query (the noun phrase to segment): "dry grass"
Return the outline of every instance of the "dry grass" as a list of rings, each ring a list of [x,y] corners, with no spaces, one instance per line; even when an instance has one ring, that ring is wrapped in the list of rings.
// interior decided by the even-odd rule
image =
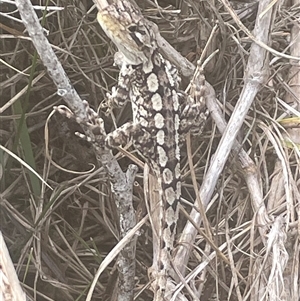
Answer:
[[[53,107],[63,103],[38,56],[35,60],[35,50],[24,29],[14,5],[4,1],[1,5],[2,17],[0,25],[1,60],[0,139],[1,178],[0,213],[1,229],[25,292],[34,300],[85,300],[90,284],[99,265],[119,240],[118,217],[106,171],[99,167],[90,144],[73,135],[80,130],[78,125],[56,113],[47,121]],[[299,133],[296,127],[299,123],[299,81],[299,65],[296,61],[275,57],[271,53],[267,80],[255,98],[237,138],[245,151],[245,162],[233,152],[219,178],[206,212],[207,226],[199,229],[188,265],[188,271],[199,270],[190,283],[202,300],[299,300],[299,214],[300,210],[299,175]],[[221,3],[192,1],[159,1],[163,11],[158,11],[153,1],[137,1],[145,16],[158,24],[161,33],[175,49],[194,63],[198,59],[213,26],[218,22],[218,30],[208,48],[208,54],[219,48],[218,53],[205,69],[206,79],[214,86],[224,118],[228,121],[245,84],[243,80],[248,59],[251,41],[236,24]],[[58,2],[54,0],[49,5],[63,9],[48,11],[44,19],[44,28],[48,30],[47,36],[72,83],[82,98],[88,100],[91,107],[98,108],[116,81],[118,70],[113,65],[114,47],[95,21],[96,9],[91,10],[92,1],[68,1]],[[299,56],[299,43],[291,33],[294,25],[299,30],[300,7],[284,4],[275,13],[270,46],[278,52]],[[201,184],[222,136],[210,118],[202,135],[194,139],[191,146],[196,180]],[[152,300],[147,270],[152,264],[152,236],[150,222],[143,226],[137,241],[136,294],[138,300]],[[114,294],[117,290],[117,266],[114,260],[101,275],[93,295],[93,300],[114,300]],[[183,208],[189,213],[196,198],[186,150],[182,148]],[[139,169],[134,190],[134,205],[140,219],[145,213],[143,202],[143,171]],[[112,130],[115,122],[119,125],[130,119],[130,110],[127,106],[112,117],[100,112],[106,123],[107,132]],[[241,17],[248,30],[253,30],[256,17],[255,5]],[[52,188],[48,187],[29,172],[23,163],[10,156],[5,149],[9,150],[30,165]],[[178,231],[180,235],[189,215],[182,212]],[[120,165],[125,171],[131,161],[127,158],[118,155]],[[49,137],[45,144],[44,128],[48,121]],[[259,205],[254,201],[258,193],[263,201]],[[50,156],[55,165],[45,156],[47,144]],[[298,119],[290,120],[285,118],[297,114]],[[183,89],[189,79],[183,78]],[[37,8],[38,15],[42,18],[43,13]],[[88,172],[95,165],[96,171]],[[291,49],[291,40],[296,42]]]

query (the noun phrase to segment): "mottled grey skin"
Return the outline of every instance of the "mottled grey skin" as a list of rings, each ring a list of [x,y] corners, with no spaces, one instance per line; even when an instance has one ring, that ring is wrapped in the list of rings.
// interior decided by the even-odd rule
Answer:
[[[119,1],[98,12],[97,18],[102,28],[120,51],[115,56],[115,63],[120,68],[120,72],[117,86],[112,89],[112,93],[108,97],[109,106],[123,105],[127,100],[132,103],[133,121],[125,124],[106,136],[105,143],[111,147],[115,147],[126,144],[131,138],[135,148],[144,156],[158,180],[160,200],[160,258],[157,284],[158,286],[154,301],[161,301],[165,299],[167,277],[171,269],[170,259],[175,237],[178,214],[178,204],[181,192],[180,167],[179,133],[189,130],[194,121],[203,110],[203,105],[195,104],[182,92],[178,91],[179,79],[176,68],[163,58],[159,52],[155,37],[140,11],[126,1]],[[180,128],[180,119],[182,119],[182,127]]]

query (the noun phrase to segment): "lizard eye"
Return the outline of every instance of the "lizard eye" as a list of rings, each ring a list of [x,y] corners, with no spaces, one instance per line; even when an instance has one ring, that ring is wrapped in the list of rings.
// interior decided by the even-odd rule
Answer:
[[[130,25],[126,28],[132,33],[136,31],[137,29],[137,25],[133,24]]]

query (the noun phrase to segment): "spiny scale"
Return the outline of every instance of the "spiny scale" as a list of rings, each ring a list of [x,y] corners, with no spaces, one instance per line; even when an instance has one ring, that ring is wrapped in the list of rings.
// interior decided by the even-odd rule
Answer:
[[[133,144],[146,159],[149,163],[154,173],[158,179],[160,199],[162,209],[160,213],[161,229],[159,233],[161,237],[158,288],[155,299],[160,301],[165,300],[166,280],[171,267],[170,262],[178,216],[177,205],[181,194],[179,136],[179,103],[177,90],[178,86],[177,70],[159,54],[154,34],[148,26],[139,10],[126,1],[119,1],[98,12],[97,18],[104,31],[119,49],[117,60],[120,70],[118,85],[109,97],[109,101],[114,104],[122,104],[128,99],[132,102],[133,122],[124,125],[107,136],[106,141],[111,147],[126,143],[128,139],[133,138]]]

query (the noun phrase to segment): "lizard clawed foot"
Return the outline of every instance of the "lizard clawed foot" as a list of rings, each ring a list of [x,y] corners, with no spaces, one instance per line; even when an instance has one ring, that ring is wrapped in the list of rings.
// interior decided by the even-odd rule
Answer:
[[[77,118],[76,119],[77,122],[85,129],[87,129],[88,135],[86,135],[78,132],[74,133],[81,138],[84,139],[89,142],[98,144],[98,145],[102,147],[105,145],[106,133],[104,126],[104,122],[102,118],[100,118],[97,112],[96,112],[91,108],[86,100],[83,101],[85,107],[86,115],[87,118],[84,120]]]
[[[105,131],[103,119],[99,117],[97,113],[91,108],[86,100],[83,100],[84,108],[86,113],[86,117],[84,118],[76,116],[67,106],[63,105],[55,106],[54,110],[58,112],[62,115],[70,119],[74,120],[83,127],[88,135],[77,132],[74,133],[79,137],[87,141],[92,143],[96,143],[102,147],[105,145],[106,133]]]

